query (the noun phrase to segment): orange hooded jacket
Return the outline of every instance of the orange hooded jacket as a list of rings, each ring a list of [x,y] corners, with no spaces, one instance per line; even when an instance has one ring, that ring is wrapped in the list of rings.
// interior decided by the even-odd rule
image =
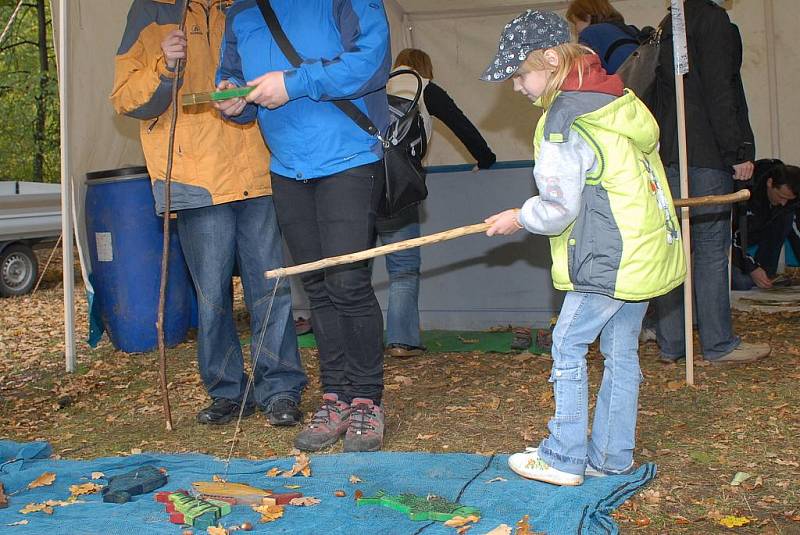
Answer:
[[[177,120],[171,190],[171,210],[196,208],[252,198],[271,194],[269,171],[269,153],[256,123],[241,125],[226,121],[209,103],[180,109]],[[169,129],[171,118],[171,87],[175,74],[167,68],[160,44],[166,35],[180,24],[182,3],[171,0],[134,0],[129,13],[125,33],[115,59],[115,81],[110,98],[117,112],[140,119],[140,134],[149,173],[153,182],[153,190],[157,212],[162,214],[164,207],[164,180],[166,172]],[[186,22],[187,58],[180,76],[179,95],[212,90],[220,55],[220,47],[225,27],[225,11],[232,0],[190,0]]]

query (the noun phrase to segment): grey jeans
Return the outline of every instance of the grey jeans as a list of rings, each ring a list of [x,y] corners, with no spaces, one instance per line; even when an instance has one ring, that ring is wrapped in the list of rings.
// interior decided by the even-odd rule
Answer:
[[[690,214],[690,225],[695,314],[703,353],[706,360],[715,360],[734,350],[742,341],[733,333],[729,294],[728,254],[731,242],[730,206],[726,205],[692,207]],[[685,357],[683,285],[652,301],[655,308],[657,341],[663,356],[672,359]],[[733,189],[733,179],[730,173],[717,169],[689,167],[689,182],[690,196],[718,195],[731,193]],[[680,197],[679,171],[677,165],[670,165],[666,170],[671,191],[674,198]]]

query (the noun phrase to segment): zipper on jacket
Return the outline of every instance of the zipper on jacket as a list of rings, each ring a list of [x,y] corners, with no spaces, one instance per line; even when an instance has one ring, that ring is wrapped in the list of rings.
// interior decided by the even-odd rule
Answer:
[[[597,178],[591,180],[599,180],[603,176],[605,169],[605,161],[603,153],[600,147],[596,141],[585,128],[576,121],[573,124],[574,127],[580,131],[583,135],[584,139],[588,142],[592,144],[600,160],[600,171],[597,175],[596,174]]]

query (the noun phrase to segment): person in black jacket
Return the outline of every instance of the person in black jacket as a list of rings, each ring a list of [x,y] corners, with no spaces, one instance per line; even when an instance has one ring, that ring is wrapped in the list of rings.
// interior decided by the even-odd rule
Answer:
[[[733,224],[733,256],[732,289],[737,290],[749,290],[755,286],[766,289],[772,287],[772,280],[776,274],[780,253],[787,238],[793,237],[792,226],[800,192],[800,168],[786,164],[776,159],[764,159],[756,162],[752,181],[744,186],[751,191],[751,197],[747,202],[737,206]],[[757,246],[757,250],[750,254],[752,246]]]
[[[421,258],[419,247],[390,254],[385,257],[390,280],[387,320],[387,355],[398,357],[409,357],[422,354],[424,348],[421,341],[418,302]],[[459,108],[445,90],[433,82],[433,71],[431,59],[424,51],[417,49],[405,49],[399,53],[394,63],[394,69],[412,69],[422,77],[423,90],[419,105],[425,128],[426,139],[430,141],[432,132],[431,117],[435,117],[443,122],[465,146],[477,162],[474,170],[490,168],[495,162],[496,157],[478,130]],[[378,218],[376,223],[377,233],[382,243],[388,244],[420,236],[419,210],[416,204],[390,218]],[[399,75],[391,78],[387,86],[387,92],[412,100],[419,86],[415,76]]]
[[[754,154],[753,135],[749,125],[740,74],[742,44],[738,32],[724,9],[710,0],[684,0],[689,70],[684,76],[689,187],[690,196],[732,193],[735,180],[748,180],[752,174]],[[750,362],[767,356],[770,351],[769,345],[744,343],[733,331],[729,297],[728,256],[731,234],[729,205],[694,207],[691,212],[691,241],[693,249],[693,270],[697,320],[704,359],[713,362]],[[671,17],[667,18],[663,27],[659,64],[656,74],[655,101],[650,103],[661,128],[660,149],[674,198],[680,196],[678,161],[679,157]],[[675,361],[685,356],[683,290],[679,288],[655,300],[657,341],[664,361]]]

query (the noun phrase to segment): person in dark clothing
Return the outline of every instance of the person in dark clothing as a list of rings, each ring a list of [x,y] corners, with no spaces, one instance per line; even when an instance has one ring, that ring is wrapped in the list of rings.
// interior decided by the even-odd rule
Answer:
[[[735,180],[748,180],[752,174],[754,148],[740,76],[742,43],[725,10],[710,0],[684,0],[689,66],[689,72],[684,76],[689,187],[690,196],[697,196],[732,193]],[[704,360],[725,363],[750,362],[767,356],[770,351],[769,345],[744,343],[733,331],[729,297],[728,256],[731,234],[729,205],[695,207],[691,211],[691,234],[696,314]],[[660,154],[666,168],[673,196],[680,197],[679,151],[673,53],[673,31],[671,17],[667,17],[662,27],[659,63],[656,73],[654,101],[650,104],[661,129]],[[683,290],[679,288],[655,300],[657,340],[663,361],[672,362],[685,357]]]
[[[235,2],[229,9],[217,78],[218,88],[249,85],[255,88],[245,99],[231,99],[216,104],[226,117],[242,125],[257,121],[273,156],[270,166],[277,218],[293,260],[299,264],[367,249],[375,243],[374,224],[384,185],[383,149],[379,138],[368,135],[331,101],[349,101],[360,108],[379,131],[385,131],[390,119],[385,87],[391,64],[388,23],[383,3],[369,0],[270,0],[276,20],[302,60],[295,68],[265,22],[264,15],[254,1]],[[301,274],[301,279],[311,306],[313,326],[318,347],[322,398],[319,408],[293,444],[303,451],[319,451],[344,438],[343,451],[373,451],[382,448],[384,434],[383,389],[383,317],[371,283],[371,263],[360,262]]]
[[[386,265],[390,280],[387,320],[387,355],[398,357],[409,357],[421,354],[425,349],[421,343],[418,304],[420,269],[421,261],[419,247],[386,255]],[[474,170],[490,168],[495,162],[496,157],[478,130],[459,108],[446,91],[432,81],[433,71],[431,59],[424,51],[417,49],[405,49],[399,53],[394,63],[394,70],[409,69],[416,71],[422,79],[423,90],[419,105],[425,128],[426,137],[430,142],[432,131],[432,117],[439,119],[454,133],[478,162]],[[385,218],[379,217],[376,223],[377,233],[382,243],[388,244],[420,236],[419,208],[415,205],[392,217]],[[412,100],[418,88],[417,78],[409,75],[398,75],[389,80],[386,92]]]
[[[776,275],[779,256],[785,242],[793,233],[792,227],[800,193],[800,168],[786,164],[776,159],[764,159],[756,162],[752,181],[744,186],[752,192],[748,201],[736,207],[736,213],[733,222],[733,263],[732,286],[734,290],[748,290],[756,286],[766,289],[772,287],[772,280]],[[749,249],[757,245],[757,249],[751,256]]]
[[[580,43],[592,49],[600,57],[602,66],[608,74],[614,74],[622,64],[638,47],[643,36],[639,29],[634,26],[626,24],[621,13],[612,6],[608,0],[573,0],[569,5],[566,15],[566,19],[575,26]]]

